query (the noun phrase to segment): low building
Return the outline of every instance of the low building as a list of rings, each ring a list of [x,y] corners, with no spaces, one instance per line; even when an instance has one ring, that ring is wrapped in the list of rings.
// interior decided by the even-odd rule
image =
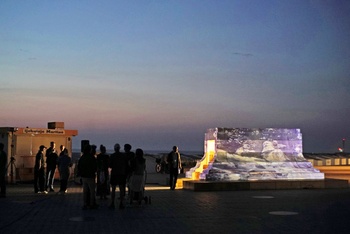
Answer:
[[[16,127],[0,127],[0,142],[5,145],[4,151],[8,154],[8,182],[12,183],[18,181],[29,181],[34,179],[34,171],[35,157],[40,145],[44,145],[48,148],[50,146],[50,142],[54,141],[56,144],[56,150],[59,150],[59,145],[64,145],[68,150],[70,157],[72,154],[72,138],[78,135],[78,130],[68,130],[64,128],[64,122],[49,122],[47,128]]]

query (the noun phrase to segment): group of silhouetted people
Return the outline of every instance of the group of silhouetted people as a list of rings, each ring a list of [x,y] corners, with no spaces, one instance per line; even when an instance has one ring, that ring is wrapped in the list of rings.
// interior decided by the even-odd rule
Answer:
[[[70,175],[70,167],[72,166],[71,159],[65,146],[61,145],[59,150],[61,151],[59,155],[55,148],[55,142],[50,142],[50,147],[46,151],[45,155],[46,161],[44,157],[44,150],[47,148],[43,145],[40,146],[35,158],[34,175],[34,192],[47,194],[49,192],[55,192],[53,185],[56,168],[58,168],[60,177],[60,188],[59,193],[67,193],[68,180]],[[46,173],[45,170],[45,162],[46,164]]]
[[[114,152],[110,156],[106,154],[106,148],[102,144],[100,147],[100,154],[96,155],[96,145],[86,145],[83,150],[83,153],[78,162],[78,175],[82,178],[83,188],[83,209],[97,209],[98,205],[96,202],[96,194],[102,199],[106,199],[110,191],[111,197],[111,202],[109,206],[110,209],[115,209],[115,195],[117,185],[120,191],[119,202],[119,209],[124,209],[126,200],[126,189],[128,188],[129,201],[137,200],[140,205],[144,197],[144,190],[146,178],[146,161],[143,150],[139,148],[134,152],[131,151],[132,147],[130,144],[125,144],[123,154],[120,150],[122,149],[118,143],[114,145]],[[180,154],[177,146],[174,146],[172,151],[168,155],[167,159],[170,169],[170,189],[174,190],[176,186],[178,174],[182,168]],[[97,183],[95,182],[97,174]]]
[[[97,209],[98,205],[96,202],[96,195],[103,199],[107,199],[107,195],[111,193],[111,203],[108,208],[115,209],[115,196],[116,186],[119,186],[120,195],[119,198],[119,209],[125,209],[125,199],[127,184],[128,188],[130,202],[133,198],[134,192],[140,192],[144,190],[146,170],[146,162],[143,151],[142,149],[136,149],[135,153],[131,151],[132,147],[130,144],[125,144],[123,154],[120,150],[120,146],[118,143],[114,145],[114,152],[109,156],[106,152],[105,146],[101,145],[100,148],[100,154],[96,155],[96,146],[92,145],[86,145],[83,150],[83,153],[78,162],[78,175],[82,178],[83,188],[83,209]],[[143,192],[139,197],[143,197]]]
[[[111,195],[111,202],[108,208],[115,209],[115,202],[116,188],[118,185],[120,191],[119,202],[119,209],[125,209],[125,202],[126,192],[127,190],[131,204],[134,199],[140,203],[144,197],[144,190],[146,179],[146,160],[142,149],[136,149],[135,153],[131,151],[132,147],[129,143],[124,145],[124,152],[120,152],[121,146],[118,143],[114,145],[114,153],[108,156],[105,145],[100,145],[100,153],[97,154],[96,145],[85,145],[82,154],[77,163],[77,176],[81,177],[81,181],[83,186],[83,209],[97,209],[96,196],[100,196],[100,199],[107,199],[107,195]],[[59,194],[63,194],[67,193],[68,180],[70,176],[70,168],[72,165],[71,159],[65,146],[61,145],[59,155],[55,148],[55,142],[50,142],[50,146],[47,150],[44,144],[40,146],[35,158],[34,175],[34,192],[46,194],[49,192],[55,192],[53,185],[56,168],[59,170],[60,184]],[[170,189],[174,190],[176,186],[178,174],[182,168],[180,154],[177,146],[173,146],[172,151],[166,156],[170,174]],[[1,181],[1,195],[6,192]],[[0,144],[0,152],[3,156],[3,152]],[[45,162],[46,164],[46,172],[45,169]]]

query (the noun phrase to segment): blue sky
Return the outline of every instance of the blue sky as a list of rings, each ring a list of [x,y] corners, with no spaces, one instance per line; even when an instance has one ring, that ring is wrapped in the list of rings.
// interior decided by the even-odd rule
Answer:
[[[46,127],[49,121],[64,121],[66,129],[77,129],[80,133],[73,141],[77,148],[83,139],[112,148],[115,143],[130,143],[136,148],[159,150],[170,150],[173,145],[178,145],[180,150],[203,150],[204,134],[209,127],[262,128],[268,127],[289,128],[301,128],[305,152],[334,152],[342,143],[342,138],[350,139],[350,93],[350,1],[303,0],[197,1],[13,1],[2,0],[0,4],[0,126],[37,127]]]

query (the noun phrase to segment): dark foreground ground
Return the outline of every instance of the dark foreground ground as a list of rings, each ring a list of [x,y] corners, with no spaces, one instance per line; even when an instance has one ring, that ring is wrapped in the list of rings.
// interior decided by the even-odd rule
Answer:
[[[152,203],[139,205],[135,204],[129,205],[123,210],[111,210],[107,208],[111,200],[97,200],[100,207],[96,210],[82,210],[83,199],[81,186],[71,182],[66,195],[59,195],[55,193],[43,194],[34,194],[31,184],[8,185],[7,198],[0,198],[0,233],[139,233],[277,233],[350,233],[350,189],[281,190],[257,191],[196,192],[185,190],[179,190],[171,191],[165,186],[157,184],[147,184],[145,195],[151,196]],[[156,174],[152,176],[165,176]]]

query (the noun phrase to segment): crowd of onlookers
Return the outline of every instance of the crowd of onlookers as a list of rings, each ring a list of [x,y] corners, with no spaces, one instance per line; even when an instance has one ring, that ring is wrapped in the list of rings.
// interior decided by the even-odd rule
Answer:
[[[107,155],[105,145],[100,145],[100,151],[97,155],[97,146],[86,144],[76,166],[77,170],[76,176],[80,177],[83,185],[83,209],[95,209],[99,207],[96,201],[96,195],[103,199],[107,199],[107,195],[111,195],[111,202],[109,208],[115,209],[115,197],[116,185],[120,190],[119,205],[120,210],[125,207],[125,202],[126,189],[128,193],[129,202],[136,200],[140,203],[144,198],[144,190],[146,179],[146,160],[142,149],[136,149],[135,153],[131,151],[132,147],[129,143],[124,145],[124,152],[120,152],[121,148],[118,143],[114,145],[114,153]],[[59,173],[60,188],[57,194],[63,194],[67,193],[68,180],[70,176],[70,167],[72,167],[72,160],[67,149],[64,145],[60,145],[60,152],[57,151],[55,142],[50,142],[50,148],[41,145],[35,157],[34,174],[34,192],[44,194],[55,191],[53,186],[56,169],[58,169]],[[177,146],[174,146],[172,151],[167,156],[167,163],[169,168],[170,178],[170,189],[175,190],[178,174],[182,167],[180,154]],[[7,155],[4,151],[4,144],[0,143],[0,176],[1,198],[6,197],[6,189]]]
[[[96,196],[98,196],[102,199],[107,199],[107,195],[111,195],[111,202],[108,208],[115,209],[115,196],[116,186],[118,186],[120,191],[119,202],[119,208],[124,209],[126,200],[126,191],[128,191],[128,201],[137,200],[140,204],[144,197],[144,188],[146,180],[146,160],[142,149],[136,149],[135,153],[131,151],[132,147],[129,143],[124,145],[124,152],[121,152],[121,147],[118,143],[114,145],[114,152],[110,156],[106,152],[106,147],[101,144],[97,155],[97,146],[88,144],[83,148],[83,152],[76,165],[77,169],[76,176],[81,178],[83,189],[83,209],[97,209]],[[67,186],[72,164],[71,158],[68,154],[68,150],[61,144],[59,154],[55,148],[55,142],[51,142],[50,147],[46,149],[45,145],[41,145],[36,155],[34,171],[34,193],[46,193],[55,191],[53,186],[55,171],[58,168],[59,174],[60,188],[58,193],[63,194],[67,193]],[[174,146],[172,151],[168,155],[167,159],[170,169],[170,189],[175,189],[178,174],[181,167],[181,159],[177,146]]]

